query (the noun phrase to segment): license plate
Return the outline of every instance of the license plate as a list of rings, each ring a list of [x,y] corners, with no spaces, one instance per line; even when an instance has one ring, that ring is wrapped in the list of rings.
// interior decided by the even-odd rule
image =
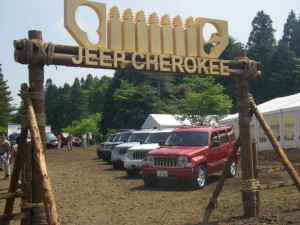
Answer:
[[[157,176],[160,177],[168,177],[168,171],[162,171],[158,170],[157,172]]]

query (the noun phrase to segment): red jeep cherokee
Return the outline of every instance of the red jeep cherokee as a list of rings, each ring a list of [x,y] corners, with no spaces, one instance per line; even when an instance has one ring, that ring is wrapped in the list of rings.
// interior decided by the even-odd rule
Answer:
[[[228,158],[232,150],[235,140],[235,136],[233,128],[230,126],[222,126],[218,127],[208,126],[204,126],[200,127],[195,127],[176,129],[170,133],[165,143],[160,148],[150,151],[143,161],[142,170],[142,174],[145,185],[152,186],[156,184],[159,179],[173,179],[173,178],[193,181],[194,187],[202,189],[205,186],[207,174],[218,171],[223,169]],[[238,157],[236,156],[235,161],[232,163],[229,176],[232,177],[236,175]]]

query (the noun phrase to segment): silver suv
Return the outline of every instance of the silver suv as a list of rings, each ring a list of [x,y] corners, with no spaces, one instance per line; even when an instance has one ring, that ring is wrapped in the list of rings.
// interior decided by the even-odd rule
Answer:
[[[147,153],[159,147],[159,143],[164,144],[168,136],[171,132],[174,129],[167,129],[163,130],[159,130],[155,131],[148,136],[143,144],[129,148],[126,153],[124,157],[124,167],[128,176],[137,176],[139,173],[141,169],[142,161],[145,157]]]

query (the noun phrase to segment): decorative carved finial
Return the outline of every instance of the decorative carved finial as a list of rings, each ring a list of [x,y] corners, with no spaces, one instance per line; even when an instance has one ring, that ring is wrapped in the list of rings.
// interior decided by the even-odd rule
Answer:
[[[160,24],[163,25],[170,25],[171,23],[170,18],[168,14],[166,14],[162,16],[161,19]]]
[[[132,21],[133,19],[133,14],[131,9],[129,8],[127,9],[126,9],[123,11],[122,20],[125,20],[123,21],[127,20]]]
[[[120,15],[119,10],[117,6],[115,6],[111,8],[108,15],[108,18],[120,18]]]
[[[182,27],[183,24],[180,16],[179,15],[175,17],[174,17],[172,22],[172,26],[175,27]]]
[[[185,21],[185,28],[195,28],[195,23],[193,17],[188,17]]]
[[[159,22],[157,14],[155,12],[149,15],[148,25],[149,24],[159,24]]]
[[[146,22],[146,19],[145,14],[143,10],[141,10],[137,12],[135,18],[135,22]]]

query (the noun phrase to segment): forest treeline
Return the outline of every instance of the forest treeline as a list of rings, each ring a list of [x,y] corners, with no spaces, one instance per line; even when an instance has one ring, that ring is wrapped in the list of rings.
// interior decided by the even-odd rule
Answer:
[[[96,76],[89,74],[84,78],[80,79],[76,78],[72,84],[66,83],[62,86],[58,86],[48,79],[45,84],[45,106],[47,124],[51,125],[53,131],[70,131],[77,135],[85,129],[95,133],[101,131],[105,133],[112,130],[123,128],[132,128],[139,129],[146,118],[151,113],[181,114],[188,118],[195,124],[206,124],[206,115],[214,115],[218,119],[230,113],[236,113],[236,83],[234,78],[226,77],[213,77],[179,74],[152,73],[127,71],[115,71],[114,76],[110,77],[104,75]],[[244,50],[250,59],[261,62],[262,77],[250,82],[250,91],[257,104],[279,97],[290,95],[300,92],[300,16],[296,16],[295,12],[291,10],[284,25],[282,38],[276,42],[274,35],[275,30],[272,26],[272,19],[263,11],[259,11],[252,22],[252,29],[246,44],[238,42],[234,37],[230,37],[228,46],[219,58],[224,59],[233,59],[236,52]],[[21,114],[24,107],[22,103],[15,113],[11,113],[14,109],[10,103],[12,99],[7,85],[0,70],[0,130],[4,130],[8,122],[20,123]]]

